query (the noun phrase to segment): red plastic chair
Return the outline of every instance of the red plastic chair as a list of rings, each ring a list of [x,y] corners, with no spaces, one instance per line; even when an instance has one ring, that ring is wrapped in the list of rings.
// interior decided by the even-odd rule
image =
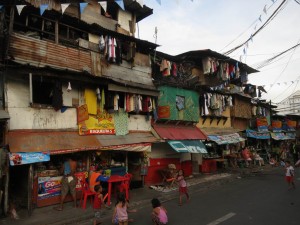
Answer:
[[[133,176],[133,175],[128,173],[123,176],[126,178],[128,178],[128,180],[121,183],[121,185],[119,187],[119,192],[124,192],[122,193],[127,192],[125,191],[130,189],[130,182]],[[129,195],[129,191],[128,190],[128,195]]]
[[[83,180],[82,182],[81,180],[81,189],[82,193],[81,195],[80,204],[83,209],[86,209],[86,205],[88,197],[90,197],[91,204],[93,207],[93,203],[94,197],[96,194],[95,192],[91,191],[87,182]]]

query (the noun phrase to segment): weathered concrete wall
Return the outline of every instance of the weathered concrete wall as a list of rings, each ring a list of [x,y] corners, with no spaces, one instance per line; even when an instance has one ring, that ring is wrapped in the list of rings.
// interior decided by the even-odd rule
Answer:
[[[10,120],[8,121],[10,130],[21,129],[77,129],[77,119],[76,108],[69,108],[62,114],[60,110],[56,111],[52,108],[47,109],[41,108],[32,108],[30,105],[30,100],[29,79],[20,78],[8,76],[7,81],[6,91],[7,103],[8,111],[10,116]],[[68,84],[64,84],[63,89],[63,99],[64,105],[71,106],[72,98],[75,96],[77,99],[79,96],[79,91],[75,89],[68,93],[66,90]]]

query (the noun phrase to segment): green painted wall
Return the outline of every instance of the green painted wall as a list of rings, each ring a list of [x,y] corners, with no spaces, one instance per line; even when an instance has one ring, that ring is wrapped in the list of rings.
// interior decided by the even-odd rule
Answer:
[[[199,121],[199,94],[196,92],[189,90],[165,86],[162,86],[158,88],[160,90],[160,94],[158,100],[158,105],[161,106],[170,106],[170,118],[167,119],[170,120],[190,121],[198,123]],[[176,96],[180,96],[184,97],[184,109],[180,110],[178,110],[178,108],[176,104]]]

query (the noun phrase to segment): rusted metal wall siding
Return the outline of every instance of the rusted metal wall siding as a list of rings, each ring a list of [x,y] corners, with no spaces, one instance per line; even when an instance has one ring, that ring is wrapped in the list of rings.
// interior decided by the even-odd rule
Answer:
[[[39,40],[34,38],[22,36],[17,34],[13,34],[11,40],[10,44],[9,55],[13,57],[16,62],[23,63],[28,63],[40,67],[49,66],[55,68],[63,69],[67,69],[80,72],[85,71],[91,72],[91,57],[90,52],[88,52],[55,44],[47,41]]]
[[[249,124],[249,120],[247,119],[237,118],[235,118],[231,121],[233,121],[232,123],[234,128],[237,129],[242,130],[246,130],[248,128]]]
[[[102,71],[102,76],[113,79],[114,80],[120,82],[124,84],[131,85],[135,87],[140,87],[144,88],[155,89],[152,79],[149,67],[144,67],[138,66],[132,67],[131,64],[124,61],[121,65],[107,64],[103,62],[105,60],[102,60],[102,65],[101,63]]]
[[[249,99],[245,100],[241,98],[237,98],[236,96],[235,100],[234,105],[231,112],[232,116],[235,117],[250,119],[252,115],[251,114],[251,103]]]

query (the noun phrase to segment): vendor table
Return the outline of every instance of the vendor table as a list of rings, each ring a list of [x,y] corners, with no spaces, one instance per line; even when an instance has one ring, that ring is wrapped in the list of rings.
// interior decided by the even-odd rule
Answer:
[[[109,183],[108,184],[108,194],[107,205],[109,206],[111,203],[111,195],[112,183],[125,182],[129,182],[130,178],[124,176],[116,175],[111,175],[108,180],[107,177],[100,177],[100,181]],[[128,201],[129,197],[129,185],[127,185],[127,189],[125,191],[125,196]]]

